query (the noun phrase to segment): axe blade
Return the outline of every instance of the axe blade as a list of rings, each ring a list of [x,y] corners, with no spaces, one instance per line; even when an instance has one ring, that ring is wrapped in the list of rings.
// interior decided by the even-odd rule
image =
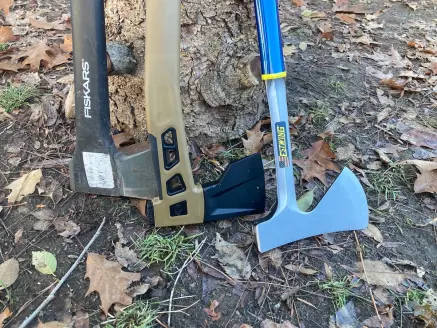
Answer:
[[[304,212],[298,209],[294,202],[288,202],[282,209],[278,209],[271,219],[256,226],[256,233],[259,251],[265,252],[277,247],[309,237],[328,233],[352,230],[359,230],[367,228],[369,216],[367,201],[364,191],[358,179],[349,169],[345,168],[316,207],[312,212]]]

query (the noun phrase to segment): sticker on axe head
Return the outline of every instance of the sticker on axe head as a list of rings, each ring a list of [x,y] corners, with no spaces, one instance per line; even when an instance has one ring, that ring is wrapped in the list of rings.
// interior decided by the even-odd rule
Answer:
[[[278,155],[279,168],[285,168],[289,166],[290,166],[290,157],[288,151],[288,140],[286,130],[287,129],[286,124],[283,120],[282,122],[278,122],[275,126],[276,132]]]

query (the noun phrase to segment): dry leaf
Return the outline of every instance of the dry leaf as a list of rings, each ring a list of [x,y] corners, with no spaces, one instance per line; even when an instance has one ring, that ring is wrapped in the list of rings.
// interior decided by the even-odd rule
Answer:
[[[301,153],[307,159],[298,160],[294,160],[295,164],[303,169],[302,178],[307,181],[311,181],[312,179],[317,178],[324,184],[326,185],[326,181],[325,174],[326,170],[331,170],[336,172],[340,172],[339,168],[331,161],[337,157],[331,150],[329,144],[323,140],[320,140],[314,143],[313,143],[311,148],[306,150]]]
[[[32,18],[29,20],[31,25],[36,28],[48,30],[60,30],[62,31],[66,29],[67,28],[66,25],[59,21],[51,23],[47,22],[46,19],[36,19]]]
[[[377,42],[373,41],[369,35],[367,34],[363,34],[363,35],[357,38],[352,38],[350,39],[352,43],[360,43],[366,45],[374,44],[378,44]]]
[[[387,107],[384,109],[376,115],[377,119],[377,123],[379,123],[385,119],[389,116],[392,110],[390,107]]]
[[[23,228],[20,228],[19,231],[18,229],[14,235],[14,243],[18,243],[21,239],[24,231]]]
[[[301,13],[301,14],[303,17],[312,18],[322,18],[326,17],[326,13],[322,12],[315,11],[309,10],[303,10]]]
[[[13,314],[10,310],[9,307],[6,307],[2,313],[0,315],[0,328],[3,328],[4,321],[8,318]]]
[[[400,78],[391,78],[389,79],[385,79],[380,81],[380,84],[388,87],[395,90],[400,90],[400,91],[404,90],[405,87],[408,82],[408,80]]]
[[[7,16],[8,16],[10,11],[9,10],[12,5],[13,5],[14,1],[15,0],[0,0],[0,11],[3,11],[6,17]]]
[[[31,194],[35,191],[37,182],[38,184],[42,177],[42,172],[40,168],[24,175],[7,186],[3,189],[10,189],[11,193],[7,196],[9,204],[13,204],[17,201],[21,201],[24,197]]]
[[[423,224],[416,224],[416,226],[423,227],[425,227],[431,225],[435,225],[437,222],[437,218],[435,218]]]
[[[247,135],[247,139],[242,138],[243,143],[244,147],[250,154],[254,154],[259,152],[263,146],[263,140],[264,132],[261,132],[261,127],[262,123],[260,120],[255,126],[252,130],[248,130],[246,131]]]
[[[411,61],[407,59],[402,59],[402,56],[395,50],[393,46],[392,46],[390,55],[384,54],[379,52],[375,52],[371,55],[367,54],[363,54],[363,56],[372,59],[376,61],[379,66],[389,66],[393,67],[402,68],[411,67],[412,65]]]
[[[133,206],[137,208],[141,214],[142,215],[145,217],[147,216],[147,200],[142,199],[130,198],[131,204]]]
[[[372,76],[373,76],[381,80],[393,78],[393,74],[390,72],[386,74],[370,66],[367,66],[366,69],[366,74]]]
[[[378,315],[380,316],[374,316],[363,321],[362,323],[363,327],[372,328],[381,328],[381,322],[383,328],[390,328],[394,323],[394,322],[393,318],[389,318],[389,316],[382,314]]]
[[[106,260],[104,255],[93,253],[89,253],[87,258],[86,267],[86,273],[85,278],[90,278],[90,286],[85,296],[86,296],[95,291],[99,292],[101,303],[101,308],[105,314],[108,314],[109,309],[115,302],[126,306],[132,304],[132,298],[127,293],[127,289],[132,283],[141,279],[141,273],[132,273],[124,272],[121,265],[116,262]]]
[[[424,322],[424,327],[427,328],[433,328],[437,327],[437,307],[434,307],[428,304],[423,306],[415,305],[414,308],[414,318],[416,319]]]
[[[376,241],[380,243],[384,242],[383,241],[383,237],[379,229],[374,225],[369,223],[367,228],[361,231],[365,234],[365,235],[372,238]]]
[[[12,41],[16,41],[17,39],[17,38],[14,34],[11,28],[6,26],[0,26],[0,43],[6,43]]]
[[[306,268],[302,265],[296,266],[298,265],[289,264],[285,266],[285,268],[294,272],[299,272],[306,275],[314,275],[318,273],[318,271],[308,268]]]
[[[2,290],[8,287],[9,287],[17,280],[19,272],[19,262],[14,259],[10,259],[0,264],[0,290]]]
[[[413,2],[409,2],[411,3],[407,3],[408,8],[409,7],[415,11],[416,11],[418,4],[419,3]]]
[[[373,11],[369,10],[364,9],[363,5],[360,4],[355,6],[349,6],[348,1],[338,0],[337,0],[332,9],[335,13],[346,13],[363,14],[367,14],[372,12]]]
[[[216,300],[213,300],[209,308],[204,308],[204,312],[208,314],[210,317],[212,321],[216,321],[220,319],[222,315],[221,312],[215,312],[216,308],[218,307],[220,303]]]
[[[400,138],[405,141],[407,141],[412,144],[418,146],[422,146],[433,149],[437,149],[437,132],[431,129],[418,125],[412,127],[408,126],[407,128],[403,129],[398,129],[402,134]]]
[[[147,264],[140,260],[134,250],[132,250],[128,247],[123,247],[121,243],[122,242],[117,242],[115,246],[115,256],[118,262],[123,266],[127,268],[132,271],[139,271],[143,270],[146,266]]]
[[[69,56],[65,54],[58,48],[54,47],[49,47],[45,42],[41,42],[37,44],[20,51],[15,55],[8,56],[11,64],[15,64],[21,62],[23,59],[22,66],[30,66],[31,71],[38,71],[41,66],[45,68],[52,68],[69,62],[68,58]]]
[[[79,225],[78,225],[74,222],[70,220],[68,220],[58,219],[53,222],[53,224],[55,228],[59,235],[65,238],[70,238],[79,234],[81,230]]]
[[[375,149],[375,150],[379,156],[382,162],[387,164],[391,164],[392,162],[388,156],[381,150],[379,149]]]
[[[350,143],[343,147],[338,147],[336,151],[338,161],[339,160],[348,160],[352,158],[353,158],[354,154],[356,148],[355,148],[354,144]]]
[[[73,51],[73,45],[72,34],[66,34],[68,35],[64,35],[64,39],[63,43],[60,47],[61,50],[67,53],[69,53]]]
[[[342,21],[343,22],[347,24],[356,24],[355,15],[343,14],[336,14],[336,17]]]
[[[298,328],[289,321],[285,321],[280,324],[277,324],[272,321],[268,319],[266,319],[260,323],[260,328]]]
[[[90,325],[89,314],[83,311],[79,310],[80,311],[76,311],[75,315],[76,317],[75,324],[74,328],[89,328]]]
[[[295,53],[297,52],[297,50],[295,46],[293,45],[285,45],[283,48],[283,52],[284,56],[290,56]]]
[[[227,274],[233,278],[238,279],[249,279],[252,271],[250,263],[247,261],[246,256],[240,249],[233,244],[229,243],[223,239],[219,233],[216,233],[216,240],[215,247],[218,253],[217,256],[220,263],[225,270]]]
[[[324,268],[326,276],[328,280],[332,280],[333,278],[333,271],[331,266],[325,262],[324,264]]]
[[[416,276],[416,274],[412,272],[403,273],[399,272],[395,272],[383,262],[379,261],[368,260],[364,260],[364,264],[366,271],[367,275],[364,274],[363,269],[363,263],[361,262],[356,263],[358,270],[355,274],[361,279],[366,281],[371,285],[381,286],[393,289],[400,292],[406,288],[401,285],[405,279]]]
[[[282,264],[283,261],[282,256],[282,252],[277,248],[262,254],[258,254],[258,257],[260,265],[264,272],[268,272],[268,266],[270,262],[276,269],[279,269]]]
[[[64,328],[68,327],[68,324],[63,322],[54,321],[45,323],[41,322],[38,318],[39,322],[37,328]]]
[[[327,40],[333,40],[334,38],[333,32],[332,31],[332,27],[331,23],[327,22],[323,22],[318,25],[319,30],[322,32],[322,38],[326,39]]]
[[[299,7],[306,6],[306,3],[302,0],[292,0],[292,2],[295,6]]]

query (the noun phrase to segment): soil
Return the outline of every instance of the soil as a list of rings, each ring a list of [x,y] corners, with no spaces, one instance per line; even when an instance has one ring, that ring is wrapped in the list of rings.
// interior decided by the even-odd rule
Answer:
[[[421,289],[436,288],[437,270],[437,234],[435,226],[418,226],[435,217],[435,211],[425,205],[425,198],[435,201],[435,194],[415,194],[413,188],[416,175],[414,167],[402,166],[388,193],[378,192],[381,183],[377,174],[394,169],[386,165],[378,170],[366,170],[372,187],[364,185],[371,210],[371,222],[379,228],[387,244],[382,244],[358,231],[359,247],[352,232],[344,232],[310,238],[281,247],[283,265],[276,268],[270,264],[266,273],[260,266],[255,242],[243,249],[252,268],[251,281],[236,282],[218,278],[203,272],[195,264],[183,272],[174,292],[175,302],[174,308],[190,307],[183,312],[172,314],[172,327],[239,327],[244,323],[258,328],[263,320],[268,319],[278,322],[288,320],[298,327],[329,327],[329,317],[336,312],[331,294],[321,289],[320,284],[326,280],[325,264],[332,267],[335,279],[352,278],[352,273],[345,268],[360,262],[358,248],[366,259],[377,260],[387,259],[409,260],[425,270],[424,285],[411,283],[407,288]],[[388,117],[377,125],[375,115],[384,108],[377,100],[376,88],[387,89],[379,86],[378,80],[366,74],[366,67],[381,69],[374,61],[362,56],[377,51],[389,54],[393,46],[403,57],[408,52],[405,40],[424,39],[425,33],[436,33],[434,3],[419,2],[415,12],[404,2],[369,2],[364,4],[373,13],[384,10],[376,22],[385,22],[383,29],[374,29],[370,35],[377,44],[367,45],[351,42],[350,49],[343,53],[337,51],[338,44],[350,44],[343,32],[349,28],[337,19],[331,10],[332,3],[312,0],[307,5],[308,9],[326,12],[333,27],[334,41],[320,40],[319,20],[302,20],[301,9],[284,0],[281,4],[284,42],[297,48],[297,53],[286,57],[288,74],[287,85],[290,116],[301,116],[308,121],[297,125],[298,134],[293,138],[294,155],[298,157],[325,131],[341,118],[348,118],[348,122],[337,125],[333,136],[326,139],[334,150],[351,143],[355,146],[358,162],[369,163],[379,159],[374,150],[388,144],[400,144],[400,133],[390,127],[396,122],[413,120],[421,124],[436,119],[432,92],[405,93],[403,97],[393,95],[394,104]],[[66,273],[96,231],[104,217],[107,221],[102,232],[89,251],[105,255],[108,260],[115,260],[114,246],[118,239],[118,222],[126,231],[151,233],[152,226],[127,199],[74,193],[70,188],[68,164],[43,168],[44,179],[54,179],[62,188],[62,199],[57,203],[37,192],[11,207],[7,205],[8,190],[0,191],[0,199],[3,209],[0,213],[0,254],[3,260],[15,258],[20,262],[20,278],[1,297],[3,304],[11,308],[13,315],[5,326],[16,327],[40,305],[59,278]],[[70,158],[74,150],[75,132],[74,121],[67,121],[60,107],[55,125],[47,126],[47,121],[29,122],[30,107],[26,106],[13,112],[14,120],[0,121],[0,187],[4,187],[45,160]],[[89,314],[92,327],[106,320],[99,307],[100,301],[97,292],[85,297],[90,282],[85,277],[84,258],[50,303],[37,317],[43,322],[58,321],[70,322],[79,309]],[[218,222],[184,228],[187,233],[202,233],[200,239],[207,238],[207,242],[200,253],[200,260],[223,272],[216,257],[215,240],[217,232],[227,241],[238,233],[253,235],[253,223],[239,219],[231,222]],[[33,226],[37,219],[30,214],[41,209],[52,209],[56,217],[66,217],[80,226],[81,233],[69,239],[59,236],[55,229],[35,231]],[[135,299],[153,301],[162,312],[166,310],[176,275],[168,275],[157,265],[142,271],[142,280],[159,274],[164,280],[164,284]],[[73,72],[70,64],[54,70],[40,72],[42,92],[52,100],[66,93],[65,86],[52,82]],[[405,294],[392,292],[394,327],[424,327],[423,323],[414,320],[411,307],[405,303]],[[366,286],[360,282],[346,300],[352,300],[360,322],[376,314]],[[52,20],[68,13],[67,1],[57,1],[20,3],[11,9],[35,12],[47,9]],[[58,266],[55,277],[38,273],[32,265],[32,251],[46,250],[56,255]],[[202,182],[217,177],[217,168],[205,155],[201,167],[195,171],[195,177]],[[308,190],[314,190],[318,201],[328,189],[320,183],[297,180],[298,197]],[[275,194],[274,171],[266,169],[269,209],[274,205]],[[306,275],[289,270],[283,267],[291,263],[317,269],[318,275]],[[39,31],[28,38],[24,37],[18,42],[29,45],[34,37],[61,40],[57,33]],[[218,300],[221,318],[213,322],[204,310],[214,300]],[[404,141],[400,146],[406,148],[395,161],[413,158],[411,145]],[[272,145],[265,145],[261,153],[267,162],[272,159]],[[16,154],[7,152],[6,148],[18,142],[23,144]],[[1,84],[17,80],[17,76],[3,73]],[[298,286],[297,290],[285,303],[280,296]],[[232,140],[226,146],[241,149],[240,140]],[[180,231],[176,228],[158,230],[163,235]],[[354,160],[336,161],[339,167],[349,166]],[[337,174],[328,171],[328,185],[333,182]],[[397,269],[414,271],[413,267],[397,265]],[[158,315],[161,322],[168,322],[166,313]],[[303,41],[309,46],[304,52],[298,49]],[[10,158],[21,157],[18,165],[11,163]],[[422,28],[411,28],[413,22],[421,23]],[[24,232],[16,242],[15,235],[20,229]],[[185,259],[181,257],[177,262],[180,268]],[[224,166],[227,160],[217,158]],[[413,60],[414,67],[421,63]],[[301,169],[295,169],[298,177]],[[388,201],[389,205],[378,209]]]

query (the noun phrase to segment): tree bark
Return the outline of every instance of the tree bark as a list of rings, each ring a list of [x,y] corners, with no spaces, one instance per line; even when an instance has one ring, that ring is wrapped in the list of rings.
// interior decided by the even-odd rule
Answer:
[[[187,135],[199,145],[225,141],[239,137],[256,123],[267,109],[264,99],[264,87],[260,79],[260,71],[253,4],[253,0],[183,0],[181,14],[182,33],[181,38],[181,74],[180,79],[182,103]],[[116,128],[131,132],[139,140],[144,139],[147,131],[143,92],[146,4],[146,0],[106,0],[106,20],[108,41],[116,41],[131,47],[137,64],[134,72],[128,75],[110,75],[109,83],[112,123]]]

